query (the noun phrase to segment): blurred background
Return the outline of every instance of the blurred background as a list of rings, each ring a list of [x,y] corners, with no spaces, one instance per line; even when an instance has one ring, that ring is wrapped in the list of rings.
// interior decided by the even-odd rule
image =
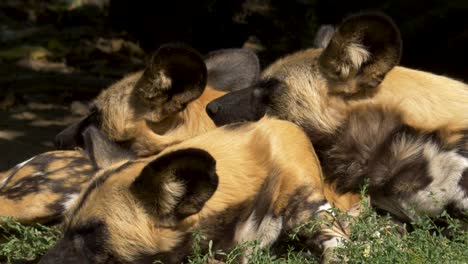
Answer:
[[[316,31],[321,24],[337,25],[349,14],[365,10],[377,10],[385,12],[393,18],[401,30],[404,43],[402,65],[449,76],[468,82],[468,0],[428,0],[424,1],[392,0],[373,1],[369,0],[340,1],[336,0],[177,0],[162,1],[124,0],[0,0],[0,154],[0,172],[33,155],[53,148],[52,140],[56,133],[86,113],[86,103],[105,87],[130,72],[143,68],[146,55],[164,43],[176,41],[184,42],[204,53],[219,48],[247,47],[256,50],[264,66],[281,56],[299,49],[311,47]]]

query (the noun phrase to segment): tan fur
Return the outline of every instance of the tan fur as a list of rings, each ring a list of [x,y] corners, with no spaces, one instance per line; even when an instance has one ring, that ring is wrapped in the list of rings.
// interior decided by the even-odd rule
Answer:
[[[215,128],[214,124],[205,112],[206,105],[212,100],[225,94],[226,92],[219,91],[207,86],[201,96],[188,104],[183,110],[160,121],[158,116],[153,116],[153,112],[147,109],[142,102],[133,98],[132,93],[135,85],[141,76],[142,72],[132,74],[103,91],[95,101],[95,105],[99,110],[101,114],[101,128],[106,135],[112,140],[117,141],[128,141],[132,149],[140,156],[144,156],[156,153],[168,146],[182,141],[193,136]]]
[[[351,100],[338,96],[329,95],[326,81],[321,75],[318,69],[313,66],[321,51],[320,49],[308,49],[291,55],[280,60],[264,71],[264,78],[273,77],[283,80],[288,86],[287,98],[281,98],[277,109],[284,109],[284,113],[274,113],[286,116],[303,127],[318,129],[325,133],[330,133],[340,125],[349,112],[357,107],[377,105],[394,109],[403,115],[404,122],[419,129],[430,131],[442,128],[446,128],[452,131],[468,128],[468,85],[446,77],[402,67],[394,67],[386,76],[374,96],[356,100]],[[306,106],[298,106],[289,103],[297,98],[308,98],[302,101]]]
[[[159,123],[145,122],[140,122],[138,125],[137,131],[134,137],[135,140],[132,147],[141,157],[149,154],[157,153],[166,147],[203,133],[213,129],[216,127],[212,120],[207,116],[205,109],[207,104],[214,99],[220,97],[226,93],[207,87],[201,96],[193,102],[189,103],[184,110],[172,117]]]
[[[261,239],[266,247],[276,240],[277,236],[270,236],[268,232],[278,232],[288,230],[310,219],[315,212],[305,208],[307,203],[321,203],[326,202],[323,190],[320,165],[310,141],[300,128],[286,121],[265,118],[254,124],[246,124],[236,129],[220,128],[168,147],[156,156],[117,164],[103,171],[101,176],[116,170],[110,177],[88,194],[83,194],[82,206],[72,209],[67,224],[67,230],[94,220],[103,220],[110,235],[106,247],[113,255],[128,261],[134,261],[136,255],[143,253],[153,253],[171,251],[181,242],[186,233],[200,228],[208,232],[208,239],[221,239],[217,237],[210,237],[212,228],[220,228],[213,222],[223,218],[244,220],[248,226],[250,219],[257,219],[247,216],[231,215],[231,209],[241,205],[245,206],[240,215],[249,214],[248,208],[267,207],[265,218],[258,229],[251,230],[246,233],[239,231],[246,226],[239,222],[234,244],[254,239]],[[129,192],[129,188],[148,162],[175,151],[190,148],[198,148],[208,152],[216,161],[216,173],[219,178],[218,186],[214,194],[206,203],[200,212],[179,221],[160,219],[147,213],[140,202]],[[323,239],[345,235],[330,230],[323,235]],[[345,210],[351,207],[350,203],[340,203],[340,207]],[[255,203],[255,199],[265,199],[272,203]],[[173,194],[178,193],[179,187],[168,187]],[[284,212],[295,212],[292,216]],[[299,201],[296,205],[290,201]],[[252,214],[259,210],[254,208]],[[299,207],[289,208],[293,205]]]

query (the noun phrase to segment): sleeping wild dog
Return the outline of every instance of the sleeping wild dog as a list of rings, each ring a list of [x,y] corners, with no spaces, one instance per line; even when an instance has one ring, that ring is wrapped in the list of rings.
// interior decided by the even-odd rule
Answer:
[[[320,166],[311,143],[300,128],[289,122],[266,118],[259,122],[228,126],[216,129],[167,148],[155,156],[135,159],[128,159],[114,151],[107,154],[89,154],[100,163],[108,163],[100,160],[112,159],[114,164],[100,171],[88,188],[84,190],[67,216],[64,225],[64,237],[42,258],[40,263],[152,263],[156,261],[164,263],[180,263],[192,253],[193,232],[198,230],[207,238],[199,244],[203,250],[208,250],[208,240],[212,243],[213,252],[220,250],[227,252],[238,244],[250,241],[258,241],[261,247],[269,246],[299,225],[307,222],[314,216],[320,216],[333,221],[327,200],[334,199],[346,210],[359,199],[351,195],[325,197]],[[329,254],[346,236],[345,231],[336,221],[334,225],[321,224],[315,233],[299,232],[303,242],[313,249],[324,250]],[[85,145],[96,144],[100,145],[113,144],[96,128],[91,126],[85,132]],[[239,261],[244,263],[249,259],[247,254]],[[86,147],[93,150],[101,148]]]
[[[445,209],[456,215],[468,209],[468,86],[461,82],[442,76],[398,66],[402,46],[399,31],[390,18],[379,13],[362,13],[348,17],[336,30],[320,33],[324,38],[315,41],[325,46],[300,51],[278,60],[264,71],[259,82],[251,87],[225,95],[208,104],[207,111],[217,125],[243,121],[255,121],[266,115],[294,122],[305,130],[315,147],[324,168],[326,181],[334,185],[340,193],[357,192],[367,179],[372,203],[408,221],[421,213],[435,216]]]
[[[207,131],[216,127],[205,111],[206,105],[212,100],[230,91],[247,87],[258,79],[260,68],[257,56],[252,52],[246,49],[229,49],[213,51],[203,58],[198,52],[189,47],[176,44],[170,44],[160,47],[152,56],[145,70],[134,73],[119,81],[102,92],[94,102],[94,106],[90,114],[79,122],[72,125],[56,136],[56,146],[60,149],[69,149],[83,145],[82,133],[88,126],[93,125],[97,127],[112,140],[132,150],[140,156],[150,155],[157,153],[166,147]]]

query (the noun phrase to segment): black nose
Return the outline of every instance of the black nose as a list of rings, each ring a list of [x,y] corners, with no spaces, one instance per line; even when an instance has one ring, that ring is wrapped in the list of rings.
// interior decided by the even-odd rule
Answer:
[[[212,102],[207,105],[206,110],[207,114],[211,117],[215,116],[215,114],[219,111],[221,107],[219,103],[215,102]]]

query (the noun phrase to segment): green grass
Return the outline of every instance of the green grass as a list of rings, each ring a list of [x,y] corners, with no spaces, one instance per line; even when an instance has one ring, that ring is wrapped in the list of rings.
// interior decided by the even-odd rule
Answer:
[[[42,225],[26,226],[7,218],[0,218],[0,233],[2,237],[0,247],[0,259],[6,259],[10,263],[16,260],[25,259],[33,259],[45,253],[47,249],[54,245],[56,241],[59,237],[60,233],[57,229],[48,227]]]
[[[336,253],[342,262],[353,263],[423,263],[427,264],[434,263],[467,263],[468,259],[468,232],[462,229],[462,223],[459,219],[454,219],[444,212],[436,219],[432,219],[428,217],[422,217],[412,224],[412,231],[408,232],[404,232],[406,228],[393,222],[391,218],[387,216],[381,216],[365,205],[363,211],[357,220],[352,226],[351,235],[350,233],[351,242],[347,242],[344,247],[338,249]],[[442,228],[440,223],[444,223]]]
[[[351,242],[346,242],[344,246],[336,251],[336,257],[339,263],[421,263],[426,264],[435,263],[439,264],[446,263],[467,263],[468,257],[468,232],[462,230],[459,220],[450,217],[444,212],[437,221],[446,223],[443,228],[436,224],[433,219],[423,217],[412,225],[412,231],[402,233],[402,227],[396,224],[387,216],[380,216],[363,201],[363,211],[353,224],[351,232]],[[281,250],[277,250],[274,254],[268,249],[260,249],[256,241],[240,245],[230,252],[224,252],[214,251],[212,244],[208,242],[209,250],[203,250],[198,246],[200,241],[205,239],[201,232],[195,232],[194,253],[187,262],[191,264],[204,264],[212,258],[223,258],[227,264],[236,263],[246,250],[251,253],[250,263],[294,264],[305,263],[319,263],[319,259],[311,254],[307,250],[300,247],[294,240],[294,234],[292,234],[289,241],[280,245]],[[42,254],[51,247],[60,235],[57,229],[39,225],[31,226],[24,226],[8,219],[0,228],[5,239],[0,246],[0,255],[9,262],[19,259],[32,259]],[[311,228],[307,224],[302,228]]]

